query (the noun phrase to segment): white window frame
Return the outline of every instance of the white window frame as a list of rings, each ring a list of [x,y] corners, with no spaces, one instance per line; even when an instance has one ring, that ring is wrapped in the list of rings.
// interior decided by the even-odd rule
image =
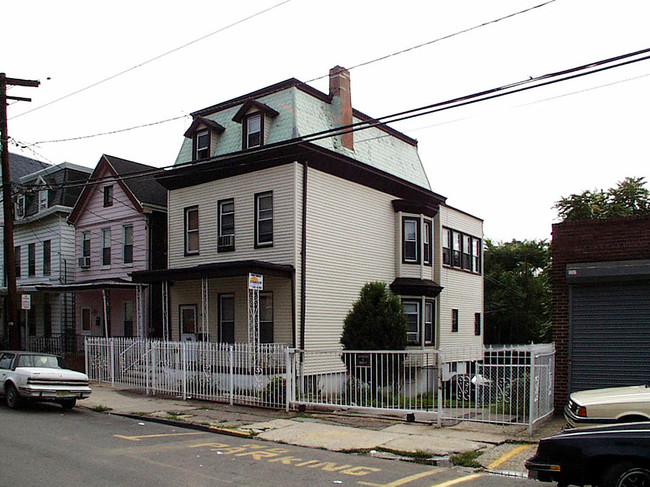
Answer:
[[[102,251],[101,258],[102,266],[106,267],[110,266],[112,261],[111,248],[111,227],[101,229],[101,233]]]
[[[202,160],[210,158],[211,136],[210,130],[206,129],[204,130],[200,130],[195,133],[194,142],[194,160]]]
[[[407,316],[407,345],[412,346],[420,345],[422,341],[421,333],[422,329],[421,325],[422,321],[421,314],[421,303],[419,300],[411,299],[403,299],[402,304],[404,311]],[[416,316],[417,319],[416,324],[416,331],[409,331],[408,328],[409,323],[408,318],[410,316]],[[415,306],[415,312],[410,312],[407,310],[407,306],[412,307],[410,306]],[[412,340],[410,337],[415,335],[416,340]]]
[[[415,217],[408,217],[404,216],[402,220],[402,229],[403,233],[402,238],[403,242],[402,246],[403,256],[403,263],[420,263],[419,255],[420,253],[419,244],[420,240],[418,234],[419,226],[419,219]],[[412,247],[415,255],[413,256],[407,255],[407,246]],[[414,226],[412,231],[407,227]]]
[[[134,228],[132,224],[123,226],[122,235],[122,247],[123,245],[122,254],[123,264],[129,265],[133,264],[134,259],[133,250],[134,252],[133,239],[133,234]],[[130,248],[130,259],[126,259],[127,253],[127,248]],[[130,241],[129,238],[129,234],[128,230],[130,230]]]
[[[200,251],[200,234],[199,232],[200,226],[198,206],[192,206],[184,209],[184,229],[185,237],[184,235],[185,255],[197,255]],[[190,213],[193,213],[196,212],[196,228],[190,228]],[[196,234],[196,248],[191,248],[191,238]]]
[[[16,206],[15,217],[18,221],[19,220],[23,219],[25,216],[25,196],[23,195],[18,195],[16,201]]]
[[[274,233],[273,229],[274,223],[274,207],[273,192],[263,192],[255,195],[255,247],[268,247],[273,246],[273,241]],[[261,224],[270,221],[271,224],[270,240],[261,241],[260,236],[261,232],[260,231]],[[261,200],[265,199],[270,198],[272,208],[263,210],[261,207]]]
[[[245,139],[246,149],[260,147],[263,145],[263,113],[256,113],[246,117],[245,122]],[[251,137],[256,134],[259,134],[259,140],[256,144],[251,144]],[[251,122],[257,122],[256,124],[257,126],[255,131],[251,130],[253,123]]]

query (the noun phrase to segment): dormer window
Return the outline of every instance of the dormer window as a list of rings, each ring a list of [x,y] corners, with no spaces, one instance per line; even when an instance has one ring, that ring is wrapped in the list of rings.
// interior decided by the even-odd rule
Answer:
[[[245,120],[244,149],[258,147],[262,145],[262,115],[259,113],[248,116]]]
[[[242,149],[248,149],[258,147],[265,145],[265,123],[271,118],[275,117],[280,114],[272,108],[258,101],[250,99],[243,104],[233,118],[234,122],[242,124]]]
[[[47,189],[43,189],[39,191],[38,198],[38,212],[43,211],[47,209],[48,207],[48,191]]]
[[[205,129],[196,132],[194,136],[194,151],[193,160],[199,160],[208,159],[210,156],[210,134],[209,130]]]
[[[19,195],[16,200],[16,204],[15,215],[16,219],[21,219],[25,217],[25,196],[23,195]]]
[[[196,117],[184,135],[192,140],[192,160],[202,160],[209,159],[212,154],[212,144],[213,134],[220,134],[224,132],[225,128],[215,121],[202,117]]]

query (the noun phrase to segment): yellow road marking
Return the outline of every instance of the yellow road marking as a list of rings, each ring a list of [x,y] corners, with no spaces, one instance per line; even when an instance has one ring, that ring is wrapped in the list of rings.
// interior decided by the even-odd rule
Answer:
[[[184,436],[199,435],[203,435],[207,433],[195,432],[193,433],[187,433],[165,434],[158,434],[135,436],[117,435],[113,435],[114,437],[131,441],[140,441],[143,439],[152,438],[167,437]]]
[[[416,474],[396,480],[392,482],[385,484],[379,484],[360,481],[356,483],[363,485],[375,487],[398,487],[406,484],[415,480],[419,479],[436,474],[443,469],[438,468],[432,470]]]
[[[480,477],[484,474],[478,473],[472,474],[462,477],[457,478],[447,481],[441,483],[435,484],[430,487],[447,487],[463,483]]]
[[[487,468],[489,470],[493,470],[497,468],[510,459],[516,455],[526,450],[534,447],[536,445],[521,445],[514,448],[507,452],[490,464]]]

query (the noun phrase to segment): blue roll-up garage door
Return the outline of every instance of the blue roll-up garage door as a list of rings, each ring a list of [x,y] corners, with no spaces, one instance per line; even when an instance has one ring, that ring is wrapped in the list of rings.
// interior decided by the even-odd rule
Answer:
[[[572,285],[571,289],[570,376],[570,391],[627,385],[650,383],[650,282],[638,283],[627,282],[611,284]]]

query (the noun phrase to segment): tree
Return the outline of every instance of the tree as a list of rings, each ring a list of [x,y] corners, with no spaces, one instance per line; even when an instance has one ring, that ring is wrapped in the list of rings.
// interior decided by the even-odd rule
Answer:
[[[384,282],[371,282],[364,285],[360,292],[359,299],[355,302],[345,318],[342,336],[340,340],[345,350],[402,350],[406,348],[407,340],[407,323],[401,302],[386,286]]]
[[[650,215],[650,192],[645,186],[645,177],[633,178],[627,177],[614,188],[610,188],[608,191],[598,190],[591,191],[587,190],[579,194],[574,194],[560,199],[554,206],[558,211],[558,215],[562,221],[573,221],[644,215]]]
[[[521,241],[515,240],[505,243],[495,243],[486,239],[486,249],[484,255],[485,289],[485,342],[490,344],[503,343],[525,343],[550,341],[551,320],[550,247],[548,241]]]
[[[345,318],[341,342],[345,350],[405,350],[407,343],[407,320],[400,300],[392,294],[384,282],[371,282],[364,285],[356,302]],[[386,387],[396,384],[404,361],[404,355],[387,353],[345,354],[341,357],[352,381],[355,389],[360,387],[358,393],[363,394],[366,387]]]

